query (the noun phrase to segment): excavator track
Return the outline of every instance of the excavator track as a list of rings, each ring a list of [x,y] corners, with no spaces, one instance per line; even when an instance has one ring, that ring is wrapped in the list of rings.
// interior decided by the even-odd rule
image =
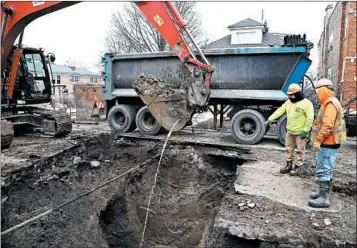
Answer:
[[[35,115],[43,118],[43,131],[44,135],[48,136],[52,136],[58,138],[63,137],[70,133],[72,130],[72,122],[70,117],[67,113],[58,111],[52,111],[41,109],[37,109],[33,111],[30,111]]]
[[[7,127],[4,123],[9,123],[13,126],[14,134],[19,135],[34,135],[46,137],[54,137],[58,138],[63,137],[69,134],[72,130],[72,122],[70,117],[67,113],[59,111],[53,111],[45,109],[37,108],[29,108],[23,113],[11,114],[6,116],[2,121],[2,126],[4,125]]]

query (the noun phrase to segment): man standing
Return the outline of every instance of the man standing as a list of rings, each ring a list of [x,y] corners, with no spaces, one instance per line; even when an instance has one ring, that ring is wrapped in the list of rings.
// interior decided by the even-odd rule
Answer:
[[[286,165],[279,170],[281,174],[289,173],[293,176],[303,173],[302,167],[304,163],[306,143],[307,138],[311,128],[314,118],[314,111],[312,102],[304,97],[303,93],[301,91],[301,87],[297,84],[291,84],[288,89],[288,95],[289,99],[269,117],[264,125],[269,126],[273,120],[277,119],[281,116],[286,113],[287,117],[287,130],[285,143],[286,151]],[[296,165],[293,165],[294,149],[296,145]]]
[[[315,87],[317,95],[321,104],[319,112],[314,122],[311,134],[311,140],[313,143],[313,148],[316,152],[316,161],[317,159],[316,173],[319,178],[319,190],[311,193],[312,200],[309,201],[309,206],[317,208],[325,207],[329,207],[330,205],[329,197],[331,192],[332,187],[331,183],[333,176],[334,164],[339,151],[340,144],[346,140],[346,133],[343,109],[341,104],[335,96],[333,90],[333,83],[328,79],[321,79],[316,83]]]

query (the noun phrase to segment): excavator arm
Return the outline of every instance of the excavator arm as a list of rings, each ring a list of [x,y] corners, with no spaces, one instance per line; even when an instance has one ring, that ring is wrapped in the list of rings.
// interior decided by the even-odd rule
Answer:
[[[158,92],[152,94],[148,94],[144,91],[140,91],[140,87],[134,87],[141,98],[148,107],[151,113],[155,118],[164,128],[169,129],[176,123],[174,130],[181,130],[190,120],[197,107],[202,107],[207,106],[210,92],[209,87],[214,67],[210,65],[202,52],[195,42],[187,28],[187,25],[171,2],[144,1],[146,2],[134,2],[142,13],[163,37],[170,46],[172,50],[181,60],[185,64],[192,74],[192,79],[185,86],[184,90],[176,91],[169,95]],[[2,26],[1,34],[2,48],[1,65],[3,69],[8,55],[16,39],[20,35],[18,48],[14,53],[14,61],[12,65],[11,74],[14,78],[18,69],[18,62],[14,64],[16,58],[21,56],[21,45],[23,32],[26,26],[36,19],[42,16],[70,6],[80,2],[63,2],[59,1],[51,2],[42,1],[14,2],[8,1],[1,4],[2,10],[1,14]],[[189,39],[201,57],[202,62],[198,60],[185,37]],[[8,98],[12,97],[11,92],[13,91],[15,80],[10,78],[9,83],[9,91]]]

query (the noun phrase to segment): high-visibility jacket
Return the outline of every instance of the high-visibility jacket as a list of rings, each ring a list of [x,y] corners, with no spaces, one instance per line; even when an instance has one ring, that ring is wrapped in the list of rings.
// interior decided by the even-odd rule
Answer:
[[[313,123],[314,117],[314,110],[312,102],[305,98],[303,100],[293,103],[289,100],[285,101],[285,103],[272,114],[268,119],[272,121],[279,118],[281,116],[286,113],[287,117],[287,125],[286,127],[288,132],[293,135],[300,135],[303,131],[310,132]]]
[[[329,97],[321,106],[317,116],[315,119],[311,134],[311,140],[315,143],[319,143],[323,146],[329,147],[338,144],[340,144],[346,140],[346,129],[344,116],[342,107],[340,103],[336,97]]]

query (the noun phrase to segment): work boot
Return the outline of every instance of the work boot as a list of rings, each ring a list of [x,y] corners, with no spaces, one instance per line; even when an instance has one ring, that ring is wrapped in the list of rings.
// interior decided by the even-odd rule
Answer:
[[[280,173],[283,174],[289,173],[293,168],[292,161],[287,161],[287,162],[286,166],[280,169]]]
[[[319,197],[319,193],[320,193],[319,189],[317,189],[315,190],[310,193],[310,197],[311,199],[315,199]]]
[[[312,191],[310,195],[311,200],[312,199],[315,199],[319,197],[319,191],[320,193],[319,189],[315,189],[317,190]],[[329,185],[329,194],[331,194],[332,190],[332,178]]]
[[[292,169],[294,170],[291,170],[289,174],[291,175],[289,176],[306,176],[308,174],[305,167],[303,165],[301,166],[297,166],[297,165]]]
[[[320,182],[319,192],[319,196],[316,199],[310,200],[308,204],[310,207],[319,208],[329,207],[330,205],[329,197],[330,197],[331,182],[327,181],[329,182]]]

